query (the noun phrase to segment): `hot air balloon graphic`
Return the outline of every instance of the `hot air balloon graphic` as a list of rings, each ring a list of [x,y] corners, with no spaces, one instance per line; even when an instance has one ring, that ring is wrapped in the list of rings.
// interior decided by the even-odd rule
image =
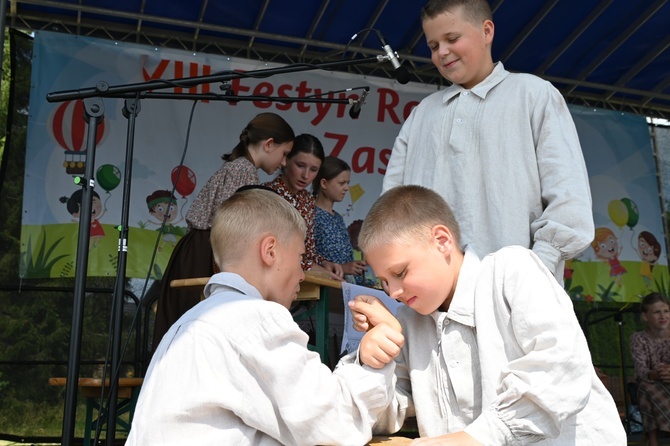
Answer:
[[[63,165],[67,174],[76,175],[84,174],[86,163],[86,145],[88,126],[84,118],[85,110],[83,100],[79,99],[74,101],[67,101],[60,104],[54,111],[51,116],[49,125],[53,138],[64,150],[65,155]],[[98,123],[96,138],[96,145],[101,145],[106,129],[105,118]]]

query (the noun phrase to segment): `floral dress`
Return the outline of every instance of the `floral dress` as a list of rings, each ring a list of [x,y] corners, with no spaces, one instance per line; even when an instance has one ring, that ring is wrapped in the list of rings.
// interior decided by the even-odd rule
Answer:
[[[312,268],[314,264],[321,265],[326,260],[322,256],[318,254],[315,243],[314,230],[314,225],[316,206],[315,199],[310,192],[303,190],[294,193],[290,191],[280,175],[272,181],[262,184],[274,190],[288,201],[298,210],[305,221],[307,228],[307,232],[305,242],[305,254],[302,261],[302,266],[303,270],[308,270]]]
[[[657,429],[661,431],[670,432],[670,384],[649,380],[648,373],[662,363],[670,364],[670,338],[662,339],[657,339],[651,336],[644,330],[631,334],[630,343],[631,353],[634,360],[636,378],[638,383],[637,395],[639,408],[642,418],[644,431],[648,432]]]

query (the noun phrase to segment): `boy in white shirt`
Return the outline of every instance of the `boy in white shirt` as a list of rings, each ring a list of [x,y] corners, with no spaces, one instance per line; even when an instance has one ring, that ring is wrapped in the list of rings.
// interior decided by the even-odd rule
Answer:
[[[318,354],[307,349],[308,337],[294,322],[288,308],[296,297],[304,276],[301,266],[306,228],[303,218],[290,203],[272,191],[256,188],[236,193],[222,204],[213,221],[211,239],[215,261],[222,272],[212,276],[204,291],[207,298],[183,315],[166,333],[154,354],[141,390],[127,445],[277,445],[364,444],[372,437],[371,428],[379,412],[388,404],[394,381],[392,365],[381,370],[347,364],[333,372],[321,362]]]
[[[462,227],[462,240],[482,256],[509,245],[519,245],[532,249],[562,284],[564,274],[564,261],[574,257],[588,247],[595,236],[589,180],[575,125],[561,93],[550,83],[536,76],[525,73],[509,73],[500,62],[493,62],[492,49],[495,29],[488,0],[428,0],[422,11],[421,18],[424,33],[435,68],[453,85],[427,96],[413,109],[396,138],[383,181],[382,192],[399,185],[421,185],[435,190],[448,202]]]
[[[378,367],[395,361],[397,382],[392,402],[380,416],[374,432],[381,433],[397,432],[407,417],[416,416],[419,432],[425,444],[458,445],[513,445],[535,443],[545,445],[626,445],[626,436],[615,403],[595,372],[588,347],[568,296],[536,254],[527,248],[516,246],[507,247],[480,259],[470,247],[461,248],[459,226],[446,202],[435,192],[421,186],[399,186],[384,193],[370,209],[359,235],[359,244],[375,274],[385,283],[387,294],[405,304],[397,309],[397,320],[373,297],[360,295],[351,307],[355,327],[362,331],[370,329],[362,338],[358,352],[360,363]],[[401,331],[405,344],[395,342]],[[356,360],[353,353],[347,360]]]

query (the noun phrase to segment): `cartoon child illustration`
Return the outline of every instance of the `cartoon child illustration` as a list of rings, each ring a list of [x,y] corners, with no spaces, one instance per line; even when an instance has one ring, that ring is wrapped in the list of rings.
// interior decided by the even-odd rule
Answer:
[[[100,239],[104,237],[105,235],[104,229],[99,221],[106,212],[107,210],[103,205],[97,192],[93,191],[92,206],[91,211],[90,238],[91,244],[89,248],[96,248]],[[73,221],[79,221],[81,209],[81,205],[83,193],[83,189],[78,189],[69,197],[63,196],[58,200],[62,203],[65,203],[68,211],[73,218]]]
[[[596,257],[609,263],[610,267],[610,277],[614,278],[617,286],[621,287],[622,277],[628,271],[620,264],[618,257],[620,255],[621,251],[617,238],[612,230],[606,227],[600,227],[595,229],[595,237],[591,244],[594,250]]]
[[[660,244],[654,235],[647,231],[643,231],[638,235],[637,251],[641,259],[640,274],[642,278],[643,278],[647,288],[650,288],[653,279],[652,272],[654,266],[660,257],[661,249]]]
[[[178,207],[177,200],[173,194],[168,190],[156,190],[146,198],[148,209],[150,214],[158,220],[153,222],[150,218],[146,223],[150,223],[159,226],[158,231],[165,221],[163,232],[163,242],[170,243],[173,248],[177,241],[177,236],[183,235],[182,229],[173,225],[182,221],[183,217],[175,220],[178,216]],[[159,246],[157,250],[162,251],[162,246]]]

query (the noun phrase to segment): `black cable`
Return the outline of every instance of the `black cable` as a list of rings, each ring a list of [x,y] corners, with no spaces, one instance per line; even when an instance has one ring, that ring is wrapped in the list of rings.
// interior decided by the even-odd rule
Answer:
[[[379,37],[380,33],[377,29],[373,28],[365,28],[360,30],[353,35],[352,36],[347,43],[342,53],[342,59],[344,60],[347,51],[352,42],[357,39],[360,34],[365,32],[368,33],[372,31],[373,32],[377,33]],[[367,34],[366,36],[363,40],[367,39]],[[355,56],[355,51],[354,54]]]

